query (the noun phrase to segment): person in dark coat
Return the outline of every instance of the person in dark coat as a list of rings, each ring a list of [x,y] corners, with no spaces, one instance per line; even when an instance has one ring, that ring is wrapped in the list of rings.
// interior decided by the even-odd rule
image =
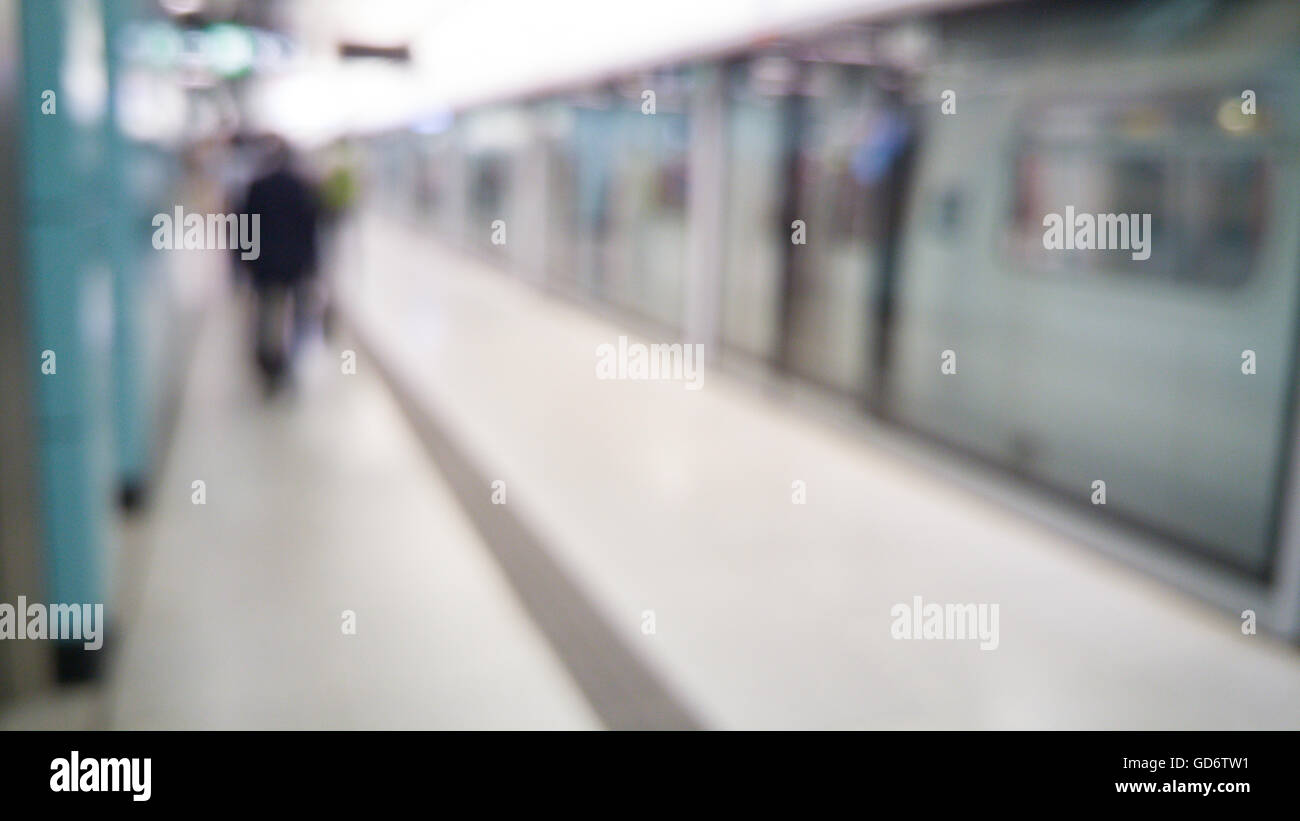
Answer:
[[[269,140],[267,159],[262,170],[249,185],[241,210],[242,214],[258,215],[260,222],[260,254],[246,261],[257,300],[256,359],[270,387],[275,387],[287,373],[295,344],[310,310],[311,286],[317,264],[317,233],[320,211],[317,195],[311,183],[292,168],[289,147],[282,138],[274,137]]]

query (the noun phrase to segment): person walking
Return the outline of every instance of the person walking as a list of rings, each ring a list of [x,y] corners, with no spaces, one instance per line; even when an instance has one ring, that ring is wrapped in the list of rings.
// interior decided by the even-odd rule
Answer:
[[[281,384],[291,368],[293,351],[310,312],[310,292],[318,261],[317,234],[320,212],[318,197],[311,183],[293,168],[289,146],[281,137],[269,137],[265,165],[250,183],[240,213],[261,215],[260,254],[247,262],[257,302],[255,352],[257,362],[269,391]]]

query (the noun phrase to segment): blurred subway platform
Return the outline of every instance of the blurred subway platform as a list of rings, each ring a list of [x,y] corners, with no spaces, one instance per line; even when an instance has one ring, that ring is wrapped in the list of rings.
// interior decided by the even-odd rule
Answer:
[[[629,330],[439,244],[393,218],[369,213],[341,253],[337,284],[347,320],[338,339],[310,338],[290,390],[267,401],[256,388],[242,294],[227,293],[211,307],[194,353],[175,435],[152,507],[126,530],[127,622],[104,689],[18,706],[0,718],[4,727],[223,728],[581,728],[656,724],[637,692],[646,677],[691,725],[722,728],[1300,728],[1300,672],[1294,648],[1265,636],[1243,636],[1235,621],[903,458],[882,444],[795,412],[724,371],[706,367],[700,391],[672,382],[593,380],[593,350]],[[926,600],[1001,603],[997,649],[890,638],[891,604]],[[513,516],[527,532],[497,531],[499,538],[531,539],[555,571],[521,578],[479,517]],[[400,407],[436,423],[482,482],[441,475]],[[603,639],[555,651],[566,619],[600,621]],[[499,488],[504,503],[467,512],[462,493],[490,497]],[[356,374],[341,373],[340,356],[360,348]],[[356,635],[344,635],[339,622],[347,609],[356,613]],[[205,481],[206,504],[193,504],[193,481]],[[806,485],[806,503],[791,502],[794,481]]]
[[[657,9],[654,38],[635,7],[581,2],[565,13],[507,1],[452,14],[417,3],[86,0],[53,5],[0,1],[0,263],[0,458],[0,728],[1300,729],[1300,92],[1300,7],[1285,0],[1109,2],[1078,10],[1044,2],[848,3],[821,16],[791,4],[729,3],[709,35],[688,2]],[[285,391],[268,396],[261,382],[284,337],[253,355],[256,316],[270,317],[316,274],[328,280],[338,321],[309,335]],[[30,601],[64,609],[64,635],[19,641]],[[108,615],[107,651],[87,648],[65,628],[97,605]],[[499,34],[503,19],[529,35],[526,49]],[[1062,246],[1043,226],[1084,230]]]
[[[387,218],[368,219],[349,302],[379,357],[412,379],[411,390],[482,463],[483,474],[507,482],[510,506],[519,510],[608,619],[710,727],[1044,728],[1298,727],[1300,680],[1294,647],[1243,635],[1236,621],[907,461],[889,450],[765,399],[727,373],[706,369],[702,391],[685,390],[682,383],[593,380],[593,351],[627,329],[494,271]],[[996,652],[890,639],[889,607],[919,594],[942,601],[1001,602],[1003,639]],[[793,481],[807,484],[807,504],[791,504]],[[654,611],[655,634],[640,630],[645,611]]]
[[[239,299],[230,295],[214,304],[197,348],[174,442],[150,512],[124,538],[132,577],[124,594],[129,621],[103,693],[86,691],[21,707],[1,720],[6,727],[164,729],[309,728],[587,728],[594,718],[525,616],[370,368],[346,377],[319,337],[309,342],[290,392],[265,402],[258,391]],[[342,633],[341,613],[356,613],[356,635]],[[193,504],[192,481],[205,481],[206,504]]]

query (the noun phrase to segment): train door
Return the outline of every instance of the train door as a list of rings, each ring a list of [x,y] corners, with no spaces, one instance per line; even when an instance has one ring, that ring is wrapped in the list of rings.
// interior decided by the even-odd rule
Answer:
[[[601,293],[604,300],[674,329],[682,326],[685,287],[687,202],[686,193],[689,72],[679,67],[640,75],[619,84],[615,96],[615,135],[617,149],[611,159],[609,262]]]
[[[1240,569],[1261,575],[1268,566],[1291,386],[1297,294],[1294,253],[1283,215],[1295,212],[1295,105],[1300,101],[1274,71],[1237,71],[1151,66],[1142,75],[1162,78],[1149,87],[1099,95],[1089,87],[1034,89],[1018,116],[1009,156],[1005,280],[1033,299],[1034,310],[1009,319],[1026,343],[1012,372],[1026,401],[1017,407],[1016,454],[1049,482],[1065,487],[1107,480],[1108,508],[1150,525]],[[1095,248],[1062,252],[1044,247],[1044,221],[1074,209],[1071,229],[1086,241],[1086,225],[1095,222]],[[1243,113],[1242,88],[1266,96],[1265,115]]]
[[[573,227],[574,243],[572,279],[578,292],[594,298],[604,290],[603,280],[609,267],[609,249],[612,239],[610,212],[613,187],[613,157],[617,135],[617,114],[612,94],[605,88],[578,96],[574,101],[574,116],[571,151],[573,176],[575,223]]]
[[[725,347],[774,364],[780,352],[782,279],[791,230],[783,222],[787,158],[786,101],[798,69],[793,60],[779,54],[767,54],[736,62],[728,67],[726,109],[727,168],[724,177],[726,181],[720,335]]]
[[[901,109],[884,95],[877,84],[878,72],[863,66],[825,60],[804,65],[798,97],[787,103],[798,108],[792,125],[793,139],[787,233],[789,253],[784,292],[782,362],[792,372],[838,392],[867,400],[878,377],[877,330],[883,279],[882,253],[893,191],[890,182],[913,136]]]
[[[931,79],[930,95],[958,83],[964,90],[954,119],[932,111],[904,245],[891,406],[899,419],[1052,487],[1070,498],[1177,540],[1195,554],[1260,577],[1269,568],[1287,434],[1300,280],[1296,279],[1297,121],[1295,66],[1284,59],[1215,47],[1211,39],[1195,51],[1138,62],[1114,55],[988,72],[970,64]],[[1074,248],[1056,247],[1046,233],[1060,219],[1082,235]],[[1266,100],[1267,110],[1245,113],[1245,89]]]

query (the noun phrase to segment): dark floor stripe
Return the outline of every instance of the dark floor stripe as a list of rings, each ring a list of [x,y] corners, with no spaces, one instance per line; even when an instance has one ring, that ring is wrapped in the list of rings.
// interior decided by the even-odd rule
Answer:
[[[615,730],[671,730],[700,729],[700,723],[678,702],[659,678],[635,656],[599,614],[587,595],[568,577],[530,527],[507,505],[491,504],[490,481],[459,446],[433,409],[426,406],[407,382],[370,342],[357,321],[347,322],[364,354],[374,363],[475,526],[526,607],[604,724]]]

